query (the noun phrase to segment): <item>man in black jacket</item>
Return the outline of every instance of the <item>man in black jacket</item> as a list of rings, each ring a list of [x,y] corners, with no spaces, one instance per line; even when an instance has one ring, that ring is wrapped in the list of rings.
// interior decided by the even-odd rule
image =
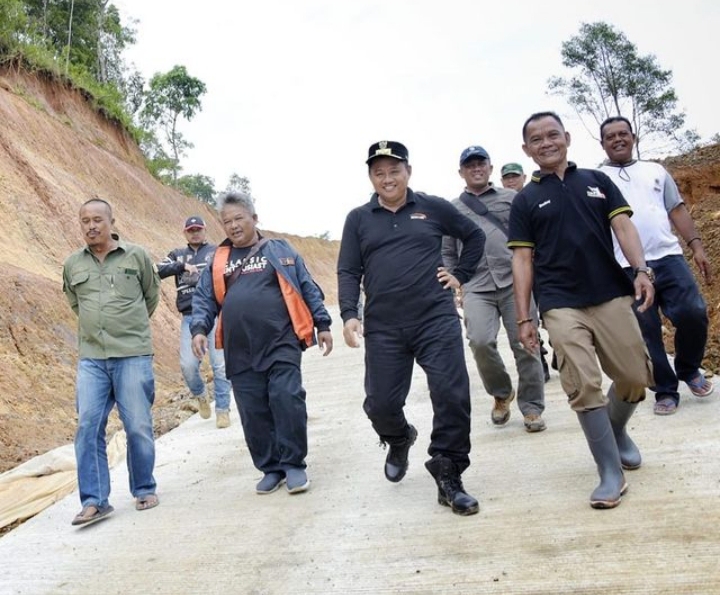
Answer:
[[[183,377],[197,404],[201,417],[208,419],[211,414],[210,404],[205,385],[200,373],[200,362],[193,353],[191,345],[190,324],[192,313],[192,298],[202,270],[212,261],[216,246],[206,241],[206,224],[200,216],[192,216],[186,220],[184,230],[187,246],[172,250],[158,266],[159,277],[163,278],[174,276],[177,290],[176,306],[182,317],[180,344],[180,363]],[[231,386],[225,375],[224,353],[215,348],[213,331],[209,336],[209,355],[214,378],[214,388],[216,407],[216,424],[218,428],[226,428],[230,426],[230,419],[229,415]]]

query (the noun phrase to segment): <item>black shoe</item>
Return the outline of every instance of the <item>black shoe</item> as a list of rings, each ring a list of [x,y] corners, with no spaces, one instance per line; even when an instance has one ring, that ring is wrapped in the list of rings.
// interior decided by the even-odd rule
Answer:
[[[406,430],[406,436],[401,438],[381,438],[381,442],[389,444],[389,450],[384,467],[385,477],[392,482],[398,482],[402,480],[406,473],[408,468],[408,456],[410,448],[416,440],[417,436],[417,431],[414,426],[408,424]]]
[[[552,358],[551,361],[551,365],[552,369],[556,370],[557,372],[558,368],[557,355],[553,352]]]
[[[438,486],[438,504],[450,507],[453,513],[464,516],[468,516],[479,512],[479,504],[477,500],[465,492],[460,475],[454,462],[446,457],[436,456],[424,465],[435,479]]]

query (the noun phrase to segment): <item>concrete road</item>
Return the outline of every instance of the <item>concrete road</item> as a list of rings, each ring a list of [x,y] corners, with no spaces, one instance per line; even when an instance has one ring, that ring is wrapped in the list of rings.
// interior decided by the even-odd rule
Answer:
[[[314,349],[304,359],[305,382],[308,393],[311,491],[291,496],[284,489],[262,497],[253,492],[260,475],[250,462],[235,409],[231,429],[216,430],[213,421],[195,417],[157,441],[157,476],[161,506],[137,513],[127,489],[127,472],[123,463],[112,471],[114,515],[101,523],[77,530],[69,523],[81,507],[75,492],[0,540],[0,594],[245,594],[252,595],[361,593],[376,594],[703,594],[720,593],[720,442],[717,434],[720,394],[702,400],[692,397],[683,384],[682,405],[673,417],[653,416],[651,400],[640,405],[630,428],[645,457],[642,468],[628,474],[630,489],[619,508],[606,511],[591,510],[587,500],[598,478],[575,416],[569,409],[555,373],[547,388],[547,432],[527,434],[515,404],[510,422],[498,430],[489,421],[491,399],[483,391],[476,372],[470,365],[473,394],[473,464],[464,475],[465,487],[482,503],[479,515],[460,518],[436,503],[436,487],[423,465],[431,424],[431,408],[422,371],[416,370],[406,414],[420,431],[406,478],[399,485],[385,481],[382,470],[385,455],[362,410],[363,351],[346,348],[336,328],[336,351],[325,359]]]

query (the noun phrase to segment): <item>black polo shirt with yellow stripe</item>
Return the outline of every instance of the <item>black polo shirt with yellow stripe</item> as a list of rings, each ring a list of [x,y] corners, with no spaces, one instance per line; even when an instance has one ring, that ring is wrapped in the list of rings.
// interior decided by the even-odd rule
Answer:
[[[632,215],[632,211],[621,192],[608,176],[599,171],[579,168],[570,162],[562,180],[556,174],[534,173],[529,184],[520,191],[513,201],[510,216],[508,247],[533,247],[534,293],[541,313],[556,308],[581,308],[600,304],[620,296],[633,294],[633,285],[615,259],[610,222],[618,214]]]

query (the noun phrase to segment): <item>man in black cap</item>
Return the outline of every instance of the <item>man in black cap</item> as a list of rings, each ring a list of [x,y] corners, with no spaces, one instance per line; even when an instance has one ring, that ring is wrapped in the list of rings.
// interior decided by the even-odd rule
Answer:
[[[501,180],[503,188],[514,190],[516,192],[520,192],[526,183],[526,175],[521,164],[515,162],[511,162],[503,165],[501,169]],[[541,336],[539,337],[540,351],[540,358],[543,369],[545,383],[550,380],[550,373],[548,364],[545,357],[548,353]],[[557,369],[557,364],[555,355],[553,353],[552,364],[553,369]]]
[[[485,250],[472,276],[462,287],[462,303],[467,336],[484,389],[495,399],[490,420],[497,426],[504,426],[510,418],[510,404],[516,396],[512,381],[498,349],[497,338],[501,320],[505,328],[515,361],[518,376],[517,396],[526,432],[541,432],[547,427],[542,417],[544,409],[544,375],[539,354],[527,351],[520,345],[513,291],[512,268],[512,253],[507,246],[510,208],[516,194],[513,190],[495,187],[489,180],[493,170],[490,156],[484,148],[476,145],[467,148],[461,153],[459,173],[465,182],[465,189],[453,203],[459,211],[480,226],[486,237]],[[463,242],[447,236],[443,241],[442,252],[443,262],[450,272],[455,271],[464,250]]]
[[[470,395],[461,328],[452,292],[473,275],[484,246],[484,233],[444,199],[414,192],[408,186],[411,171],[406,147],[399,142],[383,141],[371,145],[367,161],[370,179],[375,191],[369,202],[351,211],[347,216],[343,232],[338,263],[339,300],[345,341],[351,347],[360,347],[359,338],[365,336],[365,410],[383,445],[390,445],[385,465],[385,475],[388,481],[399,482],[408,470],[408,451],[417,438],[417,430],[407,422],[403,409],[410,387],[414,361],[426,372],[434,414],[429,452],[431,459],[424,464],[438,484],[438,501],[460,516],[478,513],[478,501],[464,491],[461,473],[469,466],[470,438]],[[465,247],[454,273],[450,274],[442,265],[440,247],[445,235],[460,239]],[[361,284],[366,297],[362,324],[357,311]]]
[[[157,266],[160,278],[174,276],[177,291],[176,304],[178,310],[182,315],[180,343],[180,363],[183,377],[197,404],[201,417],[207,420],[211,414],[210,404],[205,385],[200,373],[200,362],[192,352],[190,329],[193,295],[202,271],[212,260],[216,246],[206,241],[206,224],[200,216],[192,216],[186,220],[184,230],[187,246],[173,250]],[[220,429],[229,427],[231,423],[229,414],[231,385],[225,374],[225,366],[223,350],[214,348],[214,332],[209,334],[210,340],[209,355],[214,378],[216,425]]]

